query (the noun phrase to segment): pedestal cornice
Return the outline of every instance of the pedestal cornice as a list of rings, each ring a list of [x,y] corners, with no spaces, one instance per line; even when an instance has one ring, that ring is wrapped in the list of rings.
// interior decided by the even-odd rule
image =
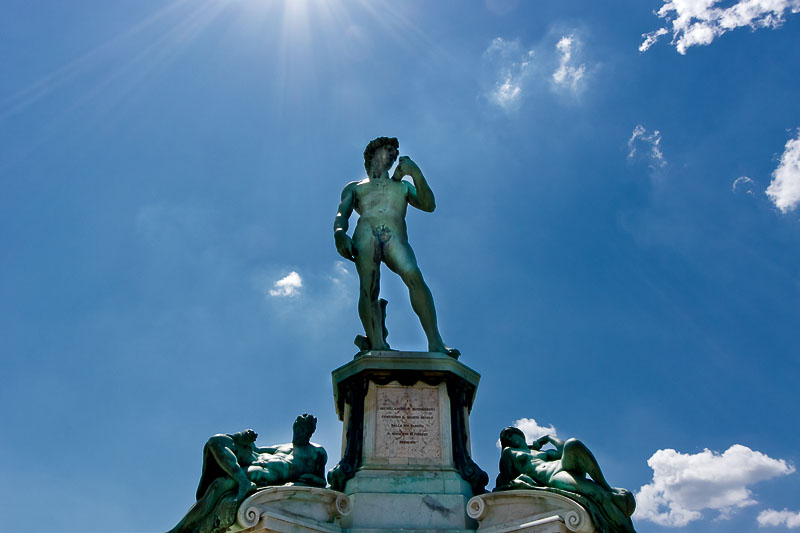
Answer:
[[[333,385],[337,414],[340,420],[344,420],[344,408],[346,394],[343,385],[352,378],[359,377],[366,378],[379,383],[394,381],[410,385],[418,381],[433,385],[437,384],[448,377],[459,378],[469,391],[465,398],[465,405],[470,411],[474,401],[476,389],[480,380],[480,374],[453,358],[442,353],[395,351],[374,351],[358,356],[352,361],[334,370],[332,374]]]

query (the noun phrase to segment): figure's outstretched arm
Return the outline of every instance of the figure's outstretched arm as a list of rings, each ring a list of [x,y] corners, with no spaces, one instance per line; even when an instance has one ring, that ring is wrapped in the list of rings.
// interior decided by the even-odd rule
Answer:
[[[545,445],[549,442],[548,437],[549,436],[545,435],[536,440],[529,444],[529,448],[537,451],[539,450]]]
[[[356,254],[351,238],[346,234],[349,227],[349,219],[353,211],[355,202],[354,188],[356,182],[352,182],[346,186],[342,193],[339,207],[334,222],[334,236],[337,250],[340,255],[349,260],[353,261]]]
[[[555,460],[559,459],[563,456],[564,446],[564,442],[557,438],[550,435],[544,435],[529,445],[532,450],[540,451],[539,450],[548,443],[553,445],[556,449],[555,450],[549,449],[544,451],[547,460]]]
[[[563,453],[564,443],[564,442],[557,438],[550,435],[546,435],[547,441],[551,443],[560,453]]]
[[[426,212],[433,212],[435,209],[435,197],[424,176],[416,163],[411,160],[408,156],[400,156],[399,163],[396,169],[394,179],[401,179],[406,175],[410,175],[415,185],[408,184],[408,189],[407,198],[410,205]]]
[[[209,439],[206,444],[205,448],[213,457],[221,469],[238,483],[237,499],[243,499],[247,493],[257,487],[248,478],[245,471],[238,463],[238,459],[236,451],[236,445],[231,437],[227,435],[215,435]]]

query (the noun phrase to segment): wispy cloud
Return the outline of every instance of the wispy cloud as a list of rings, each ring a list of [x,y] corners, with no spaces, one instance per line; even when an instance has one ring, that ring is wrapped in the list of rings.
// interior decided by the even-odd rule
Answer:
[[[491,42],[482,57],[483,79],[483,95],[490,104],[500,108],[509,114],[518,110],[525,102],[535,98],[546,97],[547,93],[563,96],[577,97],[584,91],[591,74],[599,65],[583,62],[581,32],[577,29],[553,28],[534,46],[523,46],[519,39],[508,40],[498,37]]]
[[[769,479],[794,472],[794,467],[781,459],[774,459],[740,444],[735,444],[721,454],[707,450],[694,454],[682,454],[673,449],[664,449],[656,451],[647,462],[653,470],[653,479],[651,483],[644,485],[636,495],[637,503],[635,518],[648,520],[663,526],[683,526],[702,517],[701,511],[707,509],[718,511],[720,517],[725,518],[737,509],[758,503],[753,499],[748,486]]]
[[[534,55],[534,49],[524,50],[519,40],[507,41],[498,36],[491,43],[484,53],[484,60],[494,72],[494,85],[488,92],[489,101],[505,110],[510,111],[517,108],[520,102],[526,82],[530,74],[531,61]]]
[[[654,130],[650,133],[641,125],[636,125],[628,142],[629,153],[627,158],[634,159],[639,154],[641,154],[640,148],[645,147],[644,153],[649,162],[649,166],[653,169],[664,167],[667,163],[661,150],[661,134],[659,130]]]
[[[552,78],[557,87],[570,88],[573,92],[577,92],[581,87],[582,81],[586,72],[586,67],[583,63],[576,67],[573,63],[573,54],[580,44],[574,34],[563,36],[556,45],[556,49],[559,56],[559,63],[557,69],[552,73]]]
[[[743,191],[751,195],[753,194],[753,187],[755,184],[754,180],[746,176],[740,176],[733,181],[731,189],[733,193],[739,190]]]
[[[557,436],[557,432],[554,426],[545,426],[539,425],[535,419],[531,418],[522,418],[515,421],[512,425],[522,430],[525,435],[527,442],[531,442],[545,435]],[[500,447],[500,440],[498,439],[496,444],[499,449]]]
[[[664,0],[664,5],[656,12],[657,16],[665,21],[666,26],[642,35],[645,39],[639,47],[640,52],[648,50],[660,37],[669,33],[668,26],[672,28],[672,43],[680,54],[686,54],[687,49],[693,46],[706,45],[727,32],[742,27],[749,27],[754,30],[760,28],[777,28],[785,21],[785,12],[800,13],[800,0],[740,0],[730,5],[730,1],[716,0]]]
[[[797,138],[788,140],[778,166],[772,174],[772,180],[766,191],[767,197],[784,213],[793,210],[800,204],[800,128]]]
[[[268,294],[273,297],[293,297],[299,295],[303,284],[301,276],[295,271],[293,271],[284,277],[274,282],[273,288],[268,291]]]
[[[760,527],[773,526],[781,526],[783,525],[789,529],[800,528],[800,512],[793,512],[786,509],[779,511],[770,508],[760,512],[757,518],[758,523]]]

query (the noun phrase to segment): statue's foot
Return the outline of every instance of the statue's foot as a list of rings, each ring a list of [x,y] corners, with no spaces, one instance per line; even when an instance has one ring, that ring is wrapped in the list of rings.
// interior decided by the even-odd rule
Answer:
[[[625,489],[619,488],[612,488],[612,500],[625,515],[629,517],[634,513],[636,506],[635,498],[631,492]]]
[[[459,350],[458,349],[446,347],[444,353],[449,356],[455,358],[453,359],[458,359],[458,358],[461,354]]]
[[[461,354],[459,350],[455,348],[448,347],[442,344],[442,345],[437,347],[433,347],[429,346],[429,352],[436,353],[442,353],[449,356],[455,358],[453,359],[457,359]]]
[[[397,350],[392,350],[389,345],[389,344],[384,342],[384,343],[379,346],[374,347],[370,348],[369,352],[370,351],[376,352],[391,351],[395,351]]]

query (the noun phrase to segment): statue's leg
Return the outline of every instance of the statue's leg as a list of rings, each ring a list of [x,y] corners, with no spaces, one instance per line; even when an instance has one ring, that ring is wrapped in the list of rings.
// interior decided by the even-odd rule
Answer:
[[[418,316],[428,341],[428,351],[446,353],[455,357],[459,355],[459,351],[446,347],[439,332],[434,302],[431,292],[424,280],[421,272],[417,265],[416,259],[412,249],[408,243],[394,239],[385,245],[384,252],[384,259],[388,267],[400,276],[408,288],[412,307],[414,311]]]
[[[200,525],[205,518],[213,513],[222,496],[236,487],[236,483],[233,479],[220,477],[213,481],[209,486],[206,492],[190,509],[187,513],[175,527],[167,533],[191,533],[200,529]]]
[[[550,479],[547,485],[556,488],[578,493],[596,500],[601,501],[610,500],[610,494],[598,484],[587,478],[576,470],[563,470],[553,474]]]
[[[372,350],[385,350],[389,349],[383,337],[382,313],[379,301],[380,279],[380,251],[377,240],[370,234],[360,234],[356,232],[354,239],[358,254],[355,259],[356,268],[358,273],[360,286],[358,308],[360,318]]]
[[[633,506],[628,513],[626,508],[621,506],[619,501],[620,495],[615,492],[607,490],[594,481],[588,479],[575,470],[569,471],[563,470],[554,474],[549,481],[548,486],[580,494],[590,499],[603,508],[604,512],[613,523],[621,526],[629,523],[629,517],[633,510]]]
[[[250,465],[247,470],[247,476],[260,487],[279,485],[291,480],[289,478],[289,466],[286,462],[278,460],[265,463]]]
[[[238,485],[237,499],[243,499],[250,490],[257,488],[248,478],[245,472],[238,463],[236,455],[231,448],[231,438],[226,435],[217,435],[209,439],[206,445],[206,450],[211,453],[219,465]]]
[[[572,472],[578,472],[582,475],[588,474],[595,482],[607,491],[613,491],[612,487],[608,484],[595,458],[589,449],[579,440],[573,438],[567,440],[564,445],[562,460],[562,467],[566,470]]]

